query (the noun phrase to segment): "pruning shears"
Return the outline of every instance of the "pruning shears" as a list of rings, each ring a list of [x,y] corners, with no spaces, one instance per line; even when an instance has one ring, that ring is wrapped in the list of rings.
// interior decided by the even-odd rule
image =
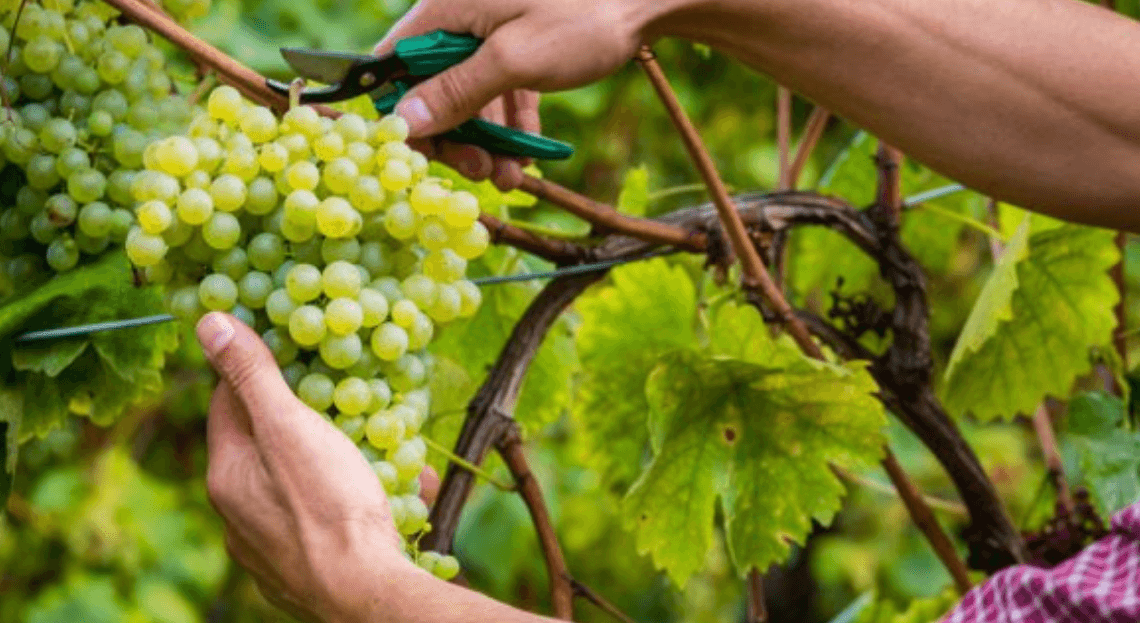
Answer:
[[[483,41],[473,36],[440,31],[400,40],[391,54],[381,57],[368,55],[297,48],[282,48],[281,53],[286,62],[302,77],[324,83],[329,86],[303,89],[300,94],[300,102],[306,104],[329,103],[347,100],[368,93],[373,100],[375,109],[381,114],[391,114],[398,102],[410,88],[467,59],[478,49]],[[560,141],[510,128],[481,119],[474,118],[443,134],[443,138],[457,142],[479,146],[495,154],[549,160],[568,159],[573,153],[573,147]],[[283,95],[289,95],[289,84],[267,79],[268,87]]]

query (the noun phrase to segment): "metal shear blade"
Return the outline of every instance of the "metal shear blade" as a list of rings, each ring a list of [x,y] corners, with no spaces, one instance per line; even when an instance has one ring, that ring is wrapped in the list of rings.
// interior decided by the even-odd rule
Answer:
[[[328,84],[328,86],[304,89],[301,94],[301,103],[331,103],[345,100],[374,91],[385,92],[390,80],[403,76],[407,73],[407,66],[396,56],[383,57],[339,52],[329,52],[296,48],[281,48],[281,55],[299,76]],[[289,93],[289,84],[269,79],[267,85],[285,96]]]

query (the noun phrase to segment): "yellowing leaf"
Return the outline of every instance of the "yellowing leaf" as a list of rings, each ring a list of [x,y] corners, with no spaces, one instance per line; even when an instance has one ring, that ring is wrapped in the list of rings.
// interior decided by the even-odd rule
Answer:
[[[638,551],[651,553],[657,565],[681,586],[702,566],[712,541],[716,498],[720,498],[723,507],[728,546],[739,574],[783,560],[789,552],[788,540],[803,542],[814,520],[827,524],[839,507],[844,488],[831,471],[828,462],[855,469],[879,459],[886,420],[882,405],[872,395],[878,388],[861,362],[839,366],[806,359],[792,350],[781,365],[761,364],[689,352],[677,352],[664,358],[647,381],[654,457],[622,502],[628,525],[636,527]]]
[[[1067,397],[1074,381],[1090,370],[1089,348],[1108,344],[1115,321],[1112,309],[1119,296],[1106,271],[1120,259],[1110,231],[1067,225],[1033,233],[1028,220],[1019,229],[982,291],[951,355],[942,392],[947,409],[956,416],[971,413],[982,419],[1011,417],[1019,413],[1031,413],[1045,396]]]

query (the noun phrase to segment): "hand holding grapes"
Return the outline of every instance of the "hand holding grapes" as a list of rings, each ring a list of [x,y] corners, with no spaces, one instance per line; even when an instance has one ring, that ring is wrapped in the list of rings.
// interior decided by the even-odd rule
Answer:
[[[226,523],[226,545],[234,560],[250,571],[266,599],[304,620],[339,620],[370,608],[368,602],[376,598],[375,575],[431,577],[401,555],[402,542],[392,519],[384,490],[371,467],[347,436],[295,397],[282,377],[271,353],[253,331],[229,315],[215,313],[205,316],[196,329],[208,358],[221,377],[212,400],[208,423],[209,461],[207,483],[211,500]]]

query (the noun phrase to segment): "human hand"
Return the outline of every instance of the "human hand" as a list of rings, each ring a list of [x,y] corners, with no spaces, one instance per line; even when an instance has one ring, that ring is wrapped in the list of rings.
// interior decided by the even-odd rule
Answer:
[[[383,584],[381,576],[419,572],[401,553],[401,539],[393,523],[383,487],[366,460],[345,435],[294,396],[279,372],[270,351],[250,328],[228,315],[214,312],[201,319],[196,332],[209,360],[221,377],[212,399],[207,426],[208,462],[207,485],[210,499],[226,524],[226,546],[234,560],[251,572],[265,598],[302,620],[347,620],[374,607],[375,586]],[[429,473],[420,478],[433,497],[439,481]]]
[[[375,48],[377,54],[389,53],[397,40],[441,29],[458,33],[470,33],[485,40],[474,56],[410,90],[395,110],[408,121],[412,137],[422,139],[441,133],[477,115],[507,126],[534,133],[540,132],[537,92],[575,88],[603,78],[633,58],[639,46],[651,36],[651,27],[674,2],[663,0],[420,0],[389,32]],[[490,178],[502,190],[516,188],[522,181],[523,159],[496,157],[474,146],[420,140],[416,146],[475,180]]]

